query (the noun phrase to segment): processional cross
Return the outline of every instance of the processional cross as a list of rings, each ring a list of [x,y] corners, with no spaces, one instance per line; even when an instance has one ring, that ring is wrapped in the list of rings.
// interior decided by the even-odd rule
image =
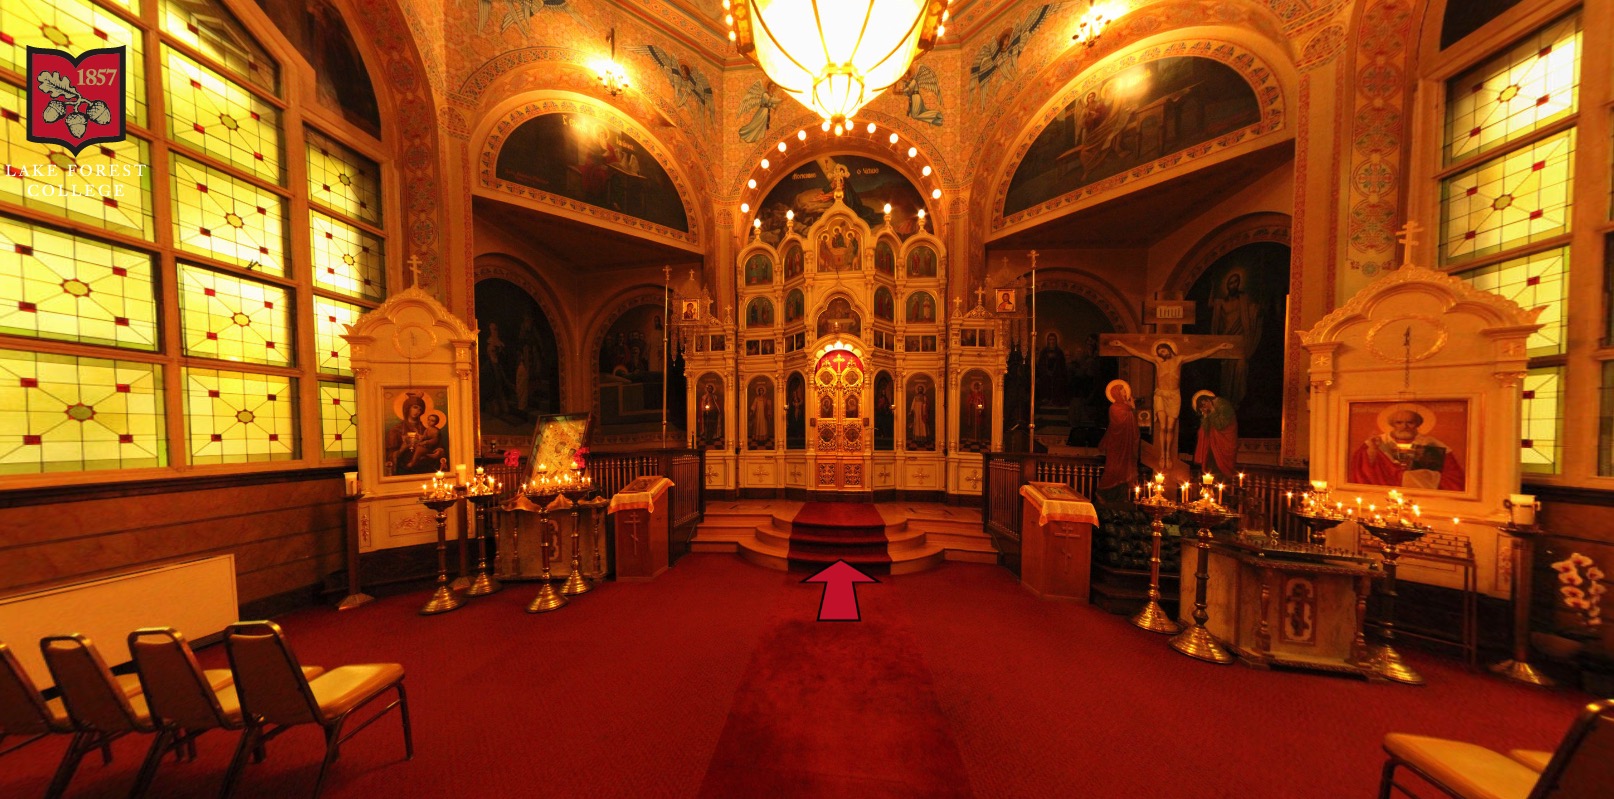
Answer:
[[[1417,234],[1422,232],[1424,228],[1415,220],[1409,220],[1396,234],[1398,242],[1403,246],[1404,254],[1403,265],[1413,265],[1415,249],[1419,243],[1416,238]]]
[[[421,261],[418,254],[412,254],[407,262],[413,277],[413,284],[418,288],[421,284]]]

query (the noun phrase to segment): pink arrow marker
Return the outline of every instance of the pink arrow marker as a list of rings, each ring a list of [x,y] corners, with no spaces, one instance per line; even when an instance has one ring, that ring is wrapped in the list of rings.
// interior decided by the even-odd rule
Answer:
[[[817,620],[821,622],[828,621],[860,621],[855,583],[878,583],[878,580],[865,574],[842,559],[835,563],[806,579],[803,583],[823,583],[824,587]]]

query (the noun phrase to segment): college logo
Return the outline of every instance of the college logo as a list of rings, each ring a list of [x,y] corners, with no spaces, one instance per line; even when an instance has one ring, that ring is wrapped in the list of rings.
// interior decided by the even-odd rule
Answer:
[[[125,107],[126,46],[86,51],[76,56],[60,50],[31,47],[27,48],[28,104],[27,137],[32,142],[62,145],[75,155],[91,144],[124,140],[126,136]]]

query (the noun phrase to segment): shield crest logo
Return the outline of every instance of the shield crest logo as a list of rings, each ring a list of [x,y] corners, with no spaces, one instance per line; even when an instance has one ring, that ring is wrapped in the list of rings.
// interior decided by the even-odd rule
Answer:
[[[62,145],[77,156],[83,148],[96,143],[119,141],[126,139],[125,95],[126,73],[126,46],[86,51],[76,56],[61,50],[27,47],[28,110],[27,137],[32,142]]]

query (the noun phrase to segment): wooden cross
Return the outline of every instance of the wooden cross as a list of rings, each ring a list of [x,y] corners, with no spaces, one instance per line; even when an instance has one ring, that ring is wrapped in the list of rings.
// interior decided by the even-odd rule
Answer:
[[[418,254],[412,254],[408,260],[409,268],[413,276],[413,284],[417,287],[421,285],[421,263]]]
[[[1409,220],[1397,233],[1397,239],[1404,249],[1403,265],[1410,265],[1414,264],[1414,252],[1419,243],[1416,237],[1424,228],[1415,220]]]

